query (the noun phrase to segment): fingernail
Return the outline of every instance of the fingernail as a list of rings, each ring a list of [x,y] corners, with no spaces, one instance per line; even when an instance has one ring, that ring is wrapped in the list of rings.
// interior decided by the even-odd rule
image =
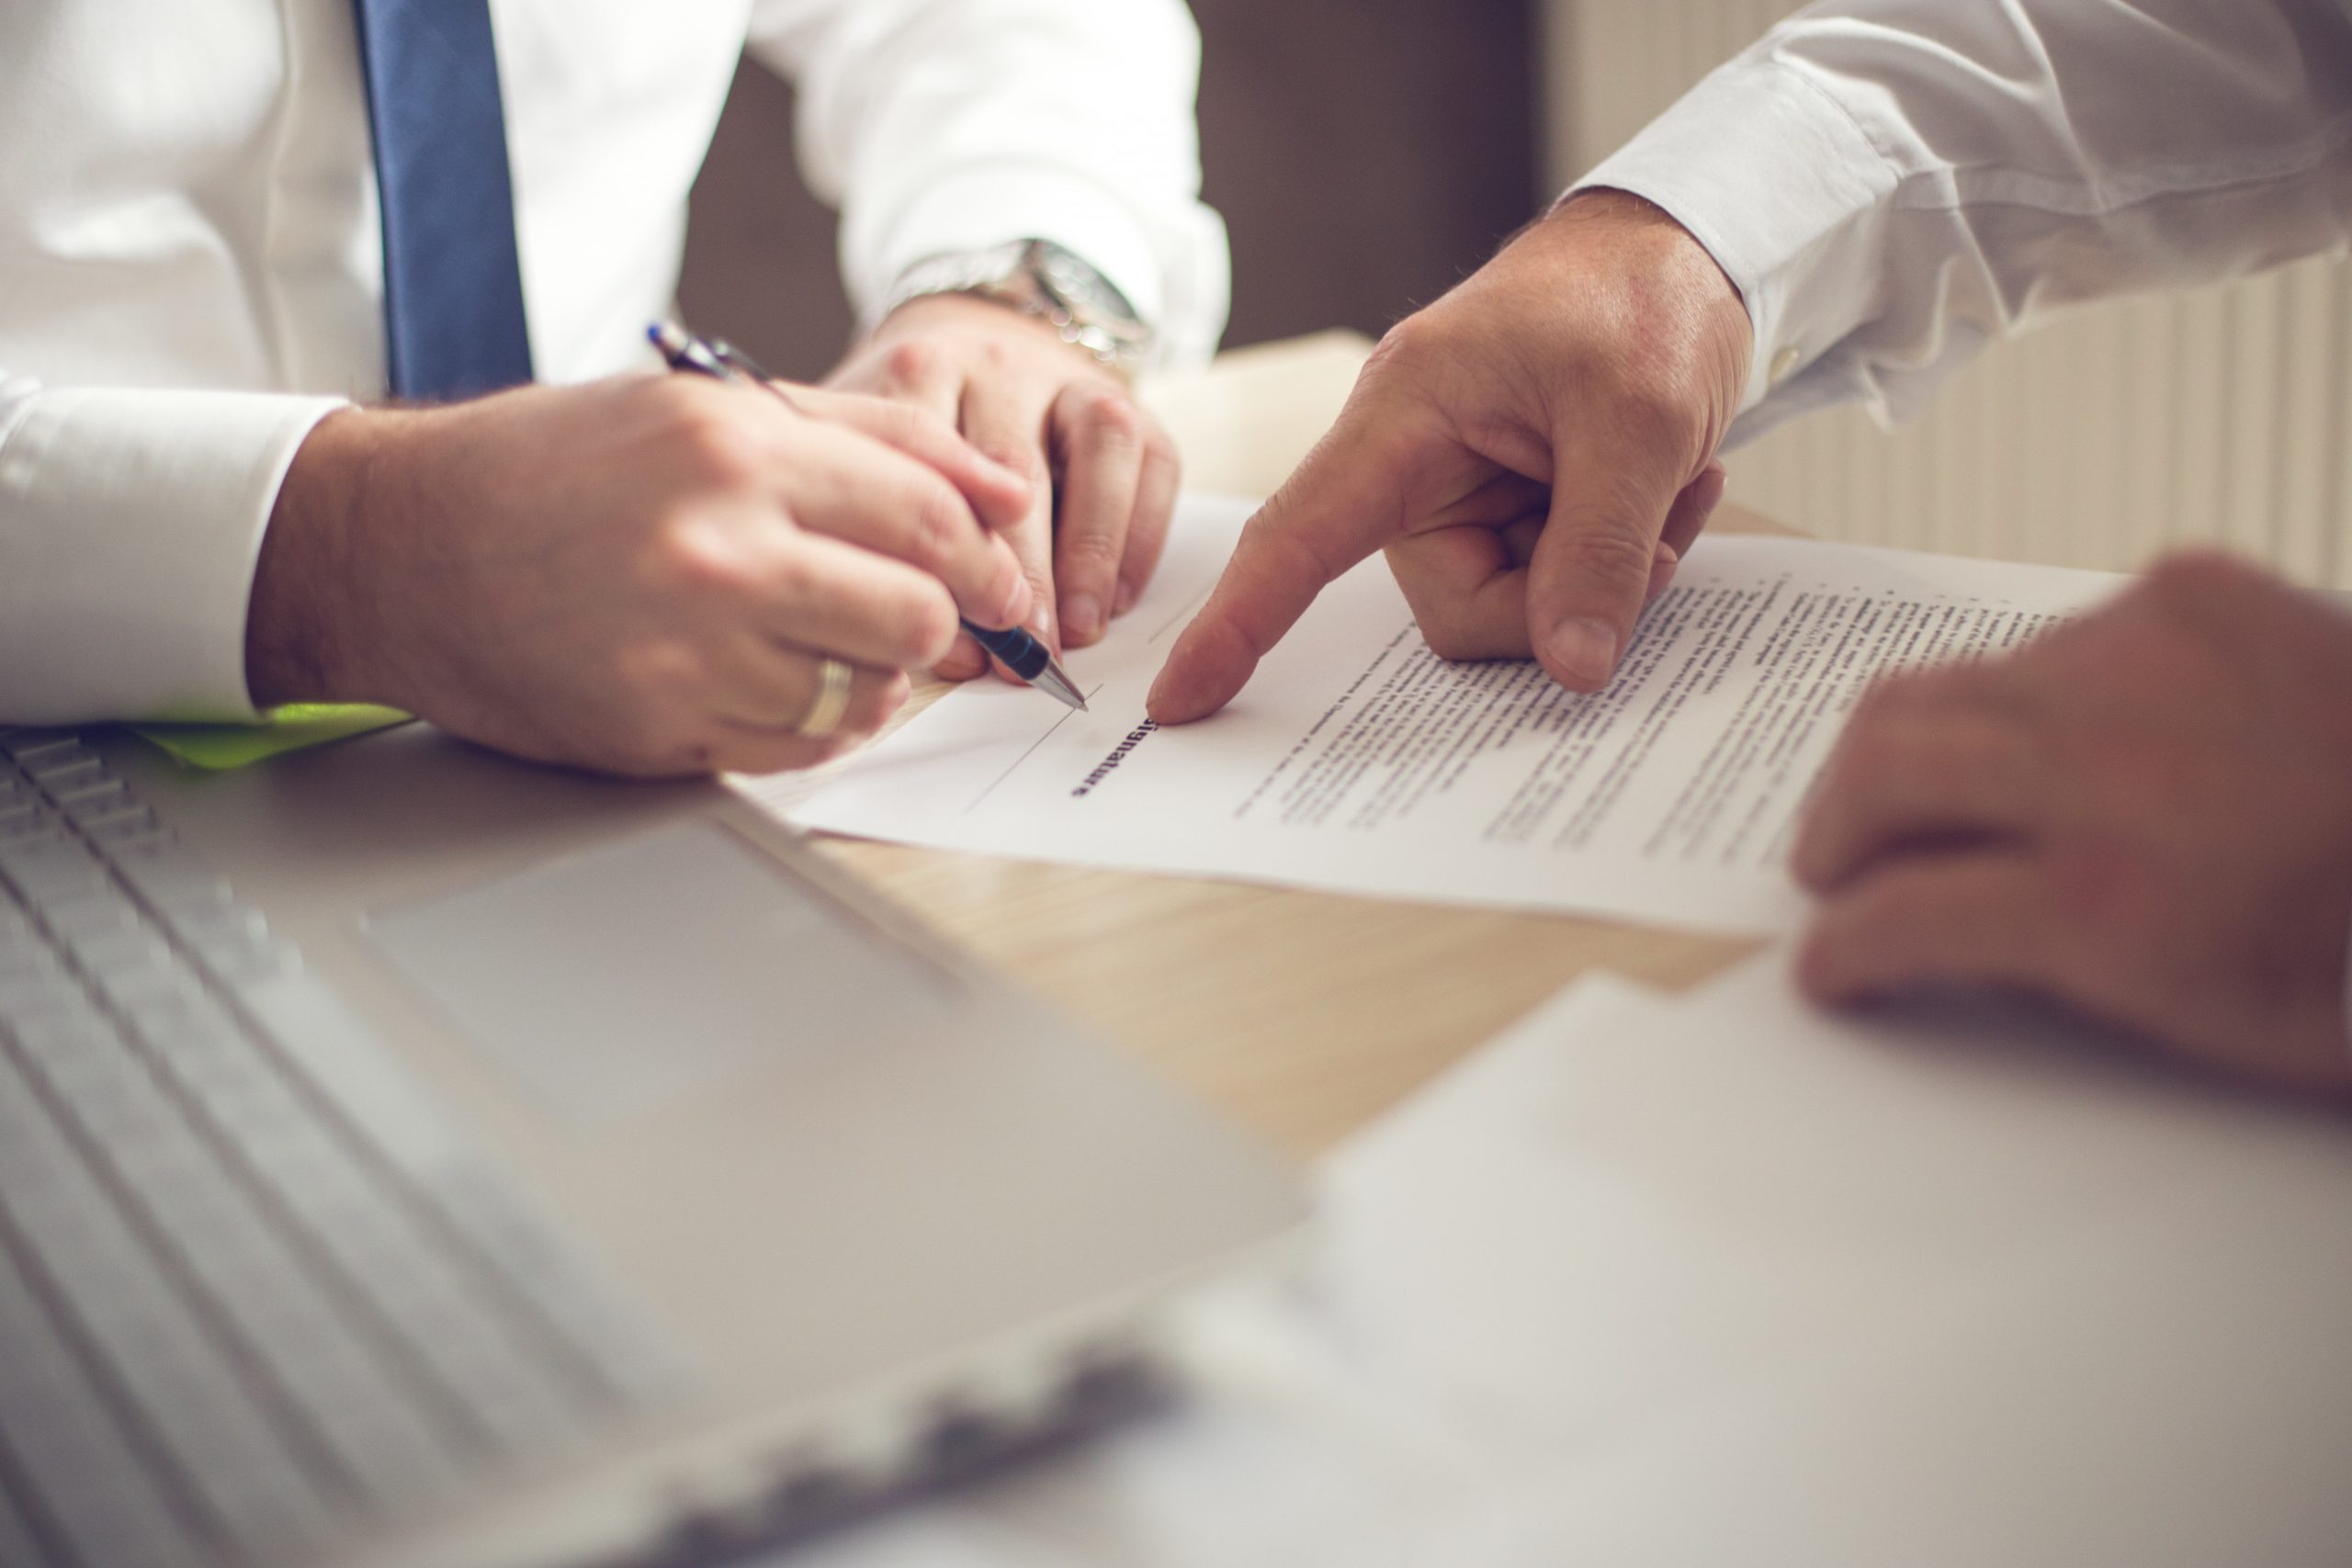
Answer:
[[[1818,1005],[1836,1006],[1847,999],[1836,971],[1835,957],[1818,922],[1802,940],[1792,964],[1794,980],[1799,992]]]
[[[1002,611],[1003,625],[1010,626],[1023,624],[1035,603],[1035,597],[1025,575],[1017,570],[1013,573],[1012,589]]]
[[[1563,674],[1571,683],[1595,689],[1606,682],[1613,671],[1617,656],[1617,639],[1614,628],[1604,621],[1589,617],[1571,617],[1555,626],[1545,645],[1555,673]]]
[[[1672,582],[1679,568],[1679,558],[1670,546],[1661,541],[1657,547],[1645,592],[1645,603],[1655,602]]]
[[[1067,635],[1080,642],[1091,642],[1102,634],[1103,618],[1100,602],[1091,593],[1075,593],[1064,599],[1062,604],[1062,620]]]
[[[1114,599],[1114,615],[1124,615],[1131,611],[1139,599],[1138,590],[1131,583],[1123,581],[1118,584]]]
[[[967,637],[959,637],[947,655],[935,669],[934,673],[946,680],[959,682],[970,680],[987,672],[989,664],[987,654]]]

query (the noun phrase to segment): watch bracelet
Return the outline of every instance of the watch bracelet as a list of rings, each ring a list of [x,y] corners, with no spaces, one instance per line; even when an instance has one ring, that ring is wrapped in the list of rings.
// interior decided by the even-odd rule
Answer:
[[[949,253],[916,263],[907,270],[877,314],[877,321],[917,299],[962,294],[1010,308],[1048,324],[1064,343],[1089,354],[1105,367],[1129,375],[1141,367],[1156,343],[1156,332],[1136,320],[1136,336],[1125,337],[1102,322],[1080,316],[1054,285],[1037,254],[1051,242],[1031,240],[970,253]],[[1063,259],[1082,268],[1124,306],[1125,297],[1082,257],[1062,250]]]

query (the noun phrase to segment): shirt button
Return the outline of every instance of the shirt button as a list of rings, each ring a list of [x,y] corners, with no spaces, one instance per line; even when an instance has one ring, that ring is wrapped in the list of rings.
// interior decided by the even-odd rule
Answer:
[[[1798,367],[1804,358],[1799,345],[1790,344],[1777,351],[1770,366],[1770,381],[1775,388],[1785,381]]]

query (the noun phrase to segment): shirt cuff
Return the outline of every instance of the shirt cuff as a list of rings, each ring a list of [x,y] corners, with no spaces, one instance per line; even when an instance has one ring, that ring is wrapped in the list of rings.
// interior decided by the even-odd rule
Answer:
[[[0,450],[0,722],[67,723],[124,718],[253,720],[256,716],[244,681],[244,627],[254,565],[277,491],[296,450],[320,419],[344,404],[330,399],[207,391],[67,389],[39,392],[23,402]]]
[[[1772,60],[1748,57],[1721,68],[1571,188],[1623,190],[1662,208],[1706,248],[1738,289],[1751,320],[1756,343],[1742,412],[1757,408],[1771,391],[1866,319],[1875,294],[1875,215],[1883,211],[1898,183],[1897,172],[1847,111],[1800,71]]]
[[[843,228],[842,264],[860,321],[868,327],[899,278],[917,264],[941,254],[981,250],[1017,240],[1048,240],[1082,258],[1114,286],[1159,336],[1153,368],[1204,363],[1213,351],[1227,312],[1228,268],[1223,226],[1212,212],[1193,203],[1178,233],[1160,236],[1113,191],[1082,175],[1039,165],[1009,163],[967,168],[927,185],[919,197],[891,211]]]

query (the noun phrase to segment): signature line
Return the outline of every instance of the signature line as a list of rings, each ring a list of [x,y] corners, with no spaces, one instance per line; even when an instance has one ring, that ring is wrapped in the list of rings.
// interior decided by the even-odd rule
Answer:
[[[1080,710],[1072,708],[1068,710],[1046,731],[1010,766],[967,807],[966,815],[974,810],[1019,769],[1057,729]],[[1103,688],[1103,684],[1098,686],[1083,694],[1090,703]]]

